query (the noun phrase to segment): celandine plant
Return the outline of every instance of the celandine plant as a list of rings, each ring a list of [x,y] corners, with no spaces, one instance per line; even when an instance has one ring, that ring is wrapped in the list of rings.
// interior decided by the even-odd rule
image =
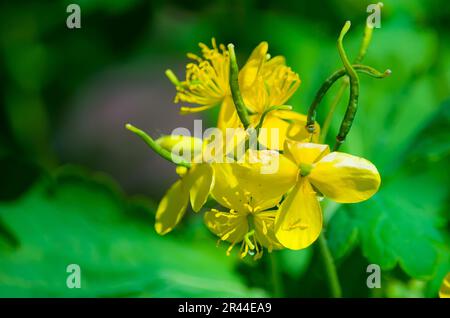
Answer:
[[[358,72],[377,78],[383,78],[390,74],[389,69],[383,73],[361,63],[372,35],[372,27],[367,24],[360,51],[354,63],[350,63],[342,44],[343,39],[350,27],[350,22],[346,22],[337,41],[339,54],[344,66],[327,78],[319,89],[306,115],[297,113],[286,103],[300,85],[300,77],[289,67],[282,56],[271,57],[268,53],[268,44],[264,41],[254,49],[244,66],[239,70],[233,45],[217,45],[213,38],[211,47],[201,43],[202,56],[187,54],[193,61],[186,66],[186,80],[180,81],[170,69],[165,73],[178,90],[174,102],[191,104],[181,107],[181,114],[187,114],[202,111],[216,107],[220,108],[216,131],[202,139],[176,135],[167,135],[155,140],[139,129],[129,124],[125,126],[144,140],[155,152],[176,165],[176,170],[180,177],[169,189],[159,204],[156,215],[155,230],[163,236],[173,230],[183,217],[189,204],[194,212],[199,212],[210,196],[222,207],[208,211],[203,215],[206,225],[220,240],[230,242],[226,255],[231,255],[234,246],[239,245],[239,256],[243,258],[251,254],[256,260],[262,257],[265,249],[269,252],[285,248],[297,250],[306,248],[318,239],[332,294],[337,297],[342,295],[334,264],[322,231],[323,221],[320,200],[325,197],[340,203],[354,203],[366,200],[378,191],[381,180],[378,170],[370,161],[338,151],[351,128],[358,106],[359,85]],[[331,106],[321,131],[319,124],[315,120],[316,111],[327,90],[341,78],[343,79],[338,95],[339,99],[348,86],[350,93],[348,105],[332,150],[324,142],[337,102]]]

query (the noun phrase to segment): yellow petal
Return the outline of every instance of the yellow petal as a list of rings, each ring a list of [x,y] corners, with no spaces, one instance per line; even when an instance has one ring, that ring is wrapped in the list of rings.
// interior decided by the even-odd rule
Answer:
[[[222,239],[232,243],[236,243],[242,241],[245,235],[248,231],[248,224],[247,217],[243,214],[226,212],[222,212],[215,210],[205,212],[204,219],[205,223],[209,230],[218,236]]]
[[[282,56],[276,56],[272,58],[271,58],[265,62],[262,71],[262,75],[264,78],[268,78],[280,67],[285,65],[286,61],[284,57]]]
[[[285,104],[288,99],[293,95],[300,85],[301,81],[297,73],[293,72],[291,68],[284,65],[279,64],[271,70],[270,73],[262,71],[264,82],[268,88],[267,90],[268,94],[268,106],[277,105],[281,105]]]
[[[305,248],[312,244],[318,237],[322,228],[322,215],[320,206],[316,194],[313,190],[311,185],[306,178],[301,178],[292,191],[283,202],[279,209],[279,213],[275,222],[275,231],[276,237],[282,245],[290,249],[296,250]]]
[[[328,145],[319,144],[313,143],[305,143],[293,141],[286,139],[284,146],[285,155],[292,160],[298,164],[296,165],[306,164],[311,165],[330,152]]]
[[[299,142],[312,142],[317,143],[319,139],[320,132],[320,128],[319,124],[315,121],[315,128],[314,133],[311,140],[311,135],[306,128],[307,116],[293,111],[277,111],[277,116],[282,119],[290,121],[290,124],[287,130],[286,134],[286,138],[291,140]]]
[[[248,136],[247,131],[243,128],[227,128],[225,131],[225,139],[224,146],[225,148],[223,152],[227,157],[236,159],[237,160],[241,159],[245,154],[245,143]]]
[[[222,103],[218,118],[217,127],[223,131],[224,133],[226,132],[226,128],[234,128],[241,127],[242,125],[239,118],[235,108],[235,106],[231,97],[232,96],[227,96]]]
[[[439,293],[439,297],[442,298],[450,298],[450,271],[445,277],[440,288]]]
[[[190,200],[192,208],[195,212],[198,212],[206,202],[212,188],[214,179],[213,176],[213,169],[210,165],[206,163],[201,164],[193,165],[189,171],[186,177],[186,181],[189,189],[190,195]]]
[[[186,211],[187,206],[189,199],[189,192],[187,188],[183,179],[180,179],[173,184],[169,189],[160,202],[156,213],[155,228],[156,232],[161,235],[167,234],[169,232],[177,225],[184,215]]]
[[[378,170],[372,163],[365,159],[340,152],[334,152],[327,155],[317,162],[308,177],[311,183],[325,196],[339,203],[354,203],[366,200],[378,191],[381,180]]]
[[[262,76],[258,74],[252,84],[248,87],[242,90],[242,94],[244,103],[249,110],[255,114],[251,119],[256,122],[259,121],[260,116],[270,105],[270,98],[267,88],[267,84]]]
[[[265,118],[263,123],[262,128],[258,137],[258,141],[268,149],[279,150],[283,149],[284,142],[286,138],[286,133],[288,129],[290,124],[286,121],[281,119],[274,114],[268,114]],[[272,112],[275,113],[276,111]]]
[[[225,207],[229,209],[240,210],[245,210],[244,204],[240,198],[237,194],[239,186],[239,183],[236,176],[234,174],[233,166],[236,163],[212,163],[211,165],[214,170],[214,177],[215,179],[214,186],[211,193],[215,200],[220,204]]]
[[[251,87],[254,83],[260,70],[264,63],[267,59],[268,43],[266,42],[261,42],[253,51],[248,59],[246,63],[239,73],[239,83],[241,90],[245,91]]]
[[[296,166],[289,160],[275,151],[264,151],[248,151],[242,163],[213,163],[215,178],[215,183],[212,192],[213,197],[222,205],[230,209],[234,209],[240,211],[249,211],[248,204],[255,210],[261,211],[274,206],[280,201],[282,195],[285,193],[295,184],[298,170]]]
[[[274,224],[275,218],[278,212],[276,209],[272,211],[268,211],[260,212],[253,214],[253,218],[255,229],[255,237],[258,242],[263,246],[268,248],[269,250],[274,249],[280,249],[284,247],[280,244],[275,236],[274,228]]]
[[[294,142],[310,142],[311,136],[306,127],[306,116],[293,111],[281,110],[277,110],[269,113],[266,117],[262,126],[267,131],[261,131],[258,139],[260,143],[269,149],[274,149],[279,150],[283,148],[285,140],[288,139]],[[311,142],[317,142],[320,134],[320,126],[315,122],[315,130]],[[275,132],[270,129],[278,128],[277,140],[274,140]]]

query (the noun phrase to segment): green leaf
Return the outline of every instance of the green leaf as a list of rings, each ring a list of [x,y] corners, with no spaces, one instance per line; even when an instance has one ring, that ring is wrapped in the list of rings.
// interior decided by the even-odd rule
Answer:
[[[368,201],[353,205],[349,205],[344,209],[339,209],[330,221],[330,229],[328,233],[331,248],[334,255],[339,258],[344,256],[354,244],[355,238],[355,229],[358,233],[357,238],[361,243],[363,253],[371,263],[379,264],[383,270],[391,270],[398,264],[407,274],[415,278],[430,279],[436,272],[440,262],[439,250],[445,245],[445,241],[439,230],[439,219],[435,213],[411,202],[406,195],[393,196],[392,188],[385,188]],[[414,193],[414,182],[408,182],[406,178],[404,181]],[[402,193],[407,193],[406,188]],[[428,206],[426,202],[423,206]]]
[[[447,211],[450,179],[448,174],[443,172],[448,168],[449,148],[450,143],[448,138],[449,114],[448,103],[437,104],[436,98],[431,98],[433,88],[430,80],[421,79],[415,82],[411,94],[403,95],[401,100],[410,102],[393,105],[391,112],[392,122],[375,117],[381,113],[374,107],[364,115],[375,114],[374,123],[381,122],[389,123],[383,131],[380,127],[367,135],[363,131],[364,124],[357,125],[362,138],[360,153],[367,153],[366,157],[375,162],[380,170],[382,181],[380,192],[367,202],[342,206],[330,220],[327,234],[333,255],[338,258],[344,258],[357,242],[361,244],[362,252],[370,262],[379,264],[383,270],[389,270],[398,265],[408,274],[417,279],[437,279],[432,277],[442,275],[442,267],[447,268],[449,253],[445,247],[448,240],[443,234],[447,216],[442,213]],[[366,140],[369,144],[371,139],[377,142],[364,151]],[[376,127],[369,121],[365,121],[367,128]],[[429,289],[436,293],[436,283]],[[404,104],[408,104],[407,108],[397,109]],[[434,107],[427,104],[427,98],[431,103]],[[375,94],[380,94],[375,87]]]
[[[353,220],[348,212],[346,206],[342,206],[337,213],[334,214],[330,223],[327,229],[326,235],[330,238],[328,242],[330,250],[335,259],[340,259],[348,255],[352,251],[355,246],[357,242],[358,234],[358,229],[355,225]]]
[[[179,233],[160,237],[153,230],[152,217],[148,212],[148,208],[141,203],[125,200],[122,195],[103,182],[94,181],[78,176],[63,174],[51,182],[42,180],[20,199],[13,203],[0,205],[0,217],[3,227],[18,240],[18,247],[13,247],[0,237],[0,297],[93,297],[116,296],[173,297],[241,297],[266,296],[262,291],[247,289],[234,269],[236,259],[226,256],[221,249],[216,248],[214,241],[195,237],[186,237]],[[69,289],[66,285],[66,267],[70,264],[78,264],[81,269],[81,289]]]
[[[435,273],[438,263],[437,245],[443,244],[443,239],[431,220],[408,202],[403,200],[392,200],[380,195],[371,200],[358,206],[359,214],[366,214],[361,217],[360,231],[363,251],[365,256],[373,263],[379,264],[385,270],[393,269],[397,262],[403,270],[411,276],[417,278],[430,279]]]
[[[425,289],[425,293],[427,297],[438,297],[438,293],[443,281],[446,274],[450,272],[450,250],[448,245],[442,247],[438,250],[439,256],[439,266],[436,274],[431,281],[429,281]]]
[[[283,271],[287,273],[294,278],[298,278],[302,276],[306,271],[311,261],[312,255],[312,248],[296,251],[285,249],[278,251],[279,254]]]

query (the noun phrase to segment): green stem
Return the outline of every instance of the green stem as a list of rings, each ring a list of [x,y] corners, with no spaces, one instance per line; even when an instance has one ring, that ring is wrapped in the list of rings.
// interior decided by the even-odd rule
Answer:
[[[360,73],[365,74],[377,79],[382,79],[388,77],[393,72],[389,69],[387,69],[383,72],[381,72],[369,66],[362,64],[354,64],[351,66],[355,69],[354,70]]]
[[[315,97],[313,101],[308,110],[306,127],[311,136],[314,132],[315,128],[314,122],[315,124],[316,111],[318,106],[322,100],[325,95],[334,83],[340,78],[346,74],[345,69],[340,69],[329,76],[323,83],[317,92]]]
[[[363,59],[367,52],[368,47],[371,41],[373,32],[373,26],[367,23],[366,23],[362,42],[359,51],[358,55],[354,61],[354,65],[360,63]]]
[[[278,266],[278,261],[274,252],[270,252],[272,253],[269,253],[270,262],[271,276],[273,292],[273,297],[279,298],[283,296],[283,292],[282,283],[280,272]]]
[[[319,249],[325,269],[329,287],[332,297],[337,298],[342,297],[342,292],[337,273],[336,267],[325,237],[323,233],[319,237],[318,241],[319,245]]]
[[[250,121],[247,109],[245,105],[240,91],[239,84],[239,69],[237,63],[233,44],[228,44],[228,49],[230,57],[230,71],[229,80],[231,92],[234,104],[238,115],[245,129],[247,129],[250,125]]]
[[[363,59],[367,52],[368,47],[371,41],[373,32],[373,28],[370,24],[366,23],[362,42],[357,56],[354,61],[353,67],[356,72],[364,73],[376,78],[384,78],[392,73],[389,69],[382,73],[368,66],[358,64],[363,60]],[[313,102],[308,113],[308,117],[307,128],[310,133],[314,133],[314,120],[316,108],[325,94],[334,82],[341,77],[348,73],[345,67],[332,74],[328,80],[335,80],[330,83],[325,82],[324,84],[329,85],[329,87],[322,87]],[[349,82],[344,82],[339,88],[337,97],[333,101],[333,103],[322,128],[321,141],[322,143],[326,138],[327,134],[335,108],[339,102],[343,94],[343,90],[348,86]],[[338,47],[342,45],[342,40],[343,36],[341,31],[342,38],[338,39]],[[350,26],[349,21],[344,28],[348,27],[344,34],[345,34]]]
[[[277,110],[292,110],[292,107],[288,105],[283,105],[279,106],[272,106],[266,109],[262,114],[259,122],[255,128],[257,132],[258,137],[259,136],[259,132],[262,127],[263,124],[266,116],[271,112]]]
[[[342,82],[337,93],[332,102],[326,118],[323,124],[321,131],[320,140],[318,141],[322,144],[325,142],[328,132],[335,110],[341,99],[344,93],[347,88],[348,83],[349,82],[346,81]]]
[[[321,102],[323,98],[328,91],[335,82],[347,74],[347,70],[345,68],[341,68],[330,75],[323,83],[316,94],[315,98],[310,106],[308,110],[306,127],[311,134],[314,133],[314,124],[316,115],[316,111],[318,106]],[[391,74],[391,70],[387,69],[384,73],[382,73],[372,67],[360,64],[353,65],[354,70],[378,79],[385,78]]]
[[[191,164],[182,157],[172,153],[165,149],[157,143],[147,134],[145,132],[130,124],[126,124],[125,127],[129,130],[134,133],[142,139],[149,147],[163,158],[175,164],[189,168],[191,167]]]
[[[333,151],[337,151],[344,141],[351,128],[357,110],[359,95],[359,79],[357,74],[355,70],[350,63],[342,44],[344,36],[348,31],[351,25],[350,21],[347,21],[342,29],[339,37],[337,43],[339,54],[343,63],[350,80],[350,95],[348,103],[346,112],[342,121],[341,124],[338,135],[336,137],[336,142],[334,146]]]

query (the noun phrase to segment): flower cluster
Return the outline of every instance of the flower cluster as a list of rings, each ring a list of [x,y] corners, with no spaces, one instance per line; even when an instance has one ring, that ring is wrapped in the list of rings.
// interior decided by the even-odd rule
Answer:
[[[202,55],[187,54],[192,61],[187,65],[185,80],[180,81],[169,69],[166,73],[177,89],[175,103],[182,103],[180,111],[185,114],[206,110],[215,107],[220,107],[217,127],[222,131],[232,128],[241,128],[236,142],[233,138],[233,149],[239,144],[244,146],[243,153],[230,155],[229,148],[220,154],[221,160],[185,160],[173,152],[181,146],[183,154],[190,153],[192,158],[202,158],[213,141],[181,136],[164,136],[155,141],[130,124],[126,127],[139,135],[158,153],[176,163],[180,179],[173,184],[162,199],[157,209],[155,228],[162,236],[173,230],[183,217],[189,204],[198,213],[209,199],[213,199],[217,206],[206,211],[204,215],[205,224],[220,240],[229,242],[228,256],[235,245],[240,245],[239,256],[253,255],[256,259],[261,257],[265,248],[269,251],[285,248],[296,250],[309,247],[319,236],[324,225],[320,203],[324,196],[339,203],[356,203],[370,198],[380,187],[380,176],[375,166],[365,159],[330,149],[328,145],[319,143],[320,126],[311,117],[295,112],[286,103],[298,88],[301,82],[300,77],[287,66],[284,58],[280,56],[272,57],[268,54],[268,44],[264,41],[255,48],[242,68],[238,70],[233,46],[217,45],[213,38],[211,47],[200,43]],[[251,131],[256,132],[256,147],[250,147],[249,137]]]

